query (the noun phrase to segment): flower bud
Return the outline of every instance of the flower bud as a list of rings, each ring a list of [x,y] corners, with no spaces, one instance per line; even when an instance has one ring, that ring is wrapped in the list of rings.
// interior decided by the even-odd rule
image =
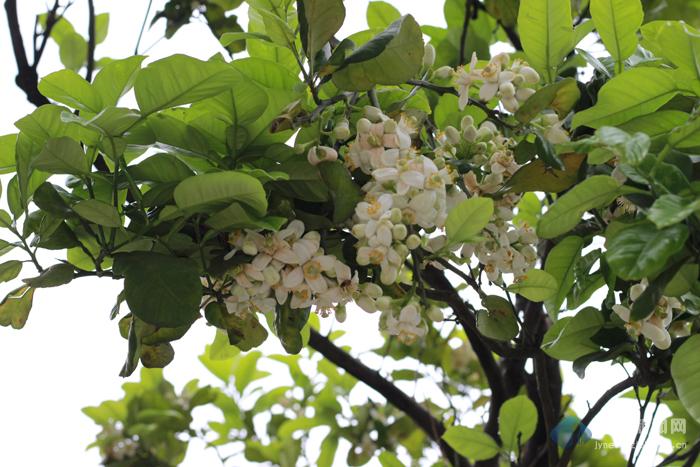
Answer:
[[[378,298],[377,298],[375,302],[376,304],[376,308],[380,310],[381,311],[387,311],[391,310],[391,301],[392,303],[391,297],[387,296],[382,296]]]
[[[389,134],[391,134],[396,133],[397,127],[398,126],[395,120],[391,119],[387,119],[384,123],[383,130],[384,128],[384,133]]]
[[[345,321],[347,316],[346,306],[342,305],[337,305],[335,308],[335,317],[337,321],[341,323]]]
[[[336,124],[333,129],[333,136],[338,140],[342,141],[348,139],[351,135],[349,127],[349,123],[347,119],[341,118]]]
[[[472,116],[468,115],[465,115],[461,120],[460,124],[460,128],[463,130],[467,128],[468,127],[474,126],[474,120]]]
[[[478,154],[485,154],[488,148],[487,144],[485,142],[481,142],[476,145],[475,149]]]
[[[406,240],[405,245],[411,250],[413,250],[417,248],[421,245],[421,240],[419,236],[415,234],[411,234]]]
[[[382,269],[380,275],[380,282],[386,285],[390,285],[395,283],[398,276],[398,269],[394,267],[386,267]]]
[[[252,240],[245,240],[242,247],[242,251],[247,255],[252,256],[254,256],[258,254],[258,250],[255,244]]]
[[[424,67],[432,67],[435,61],[436,56],[436,52],[434,47],[430,44],[426,44],[424,49],[423,64]]]
[[[430,320],[434,322],[441,322],[444,320],[444,316],[442,311],[439,307],[435,306],[430,306],[427,311],[427,315]]]
[[[523,66],[520,70],[520,74],[524,77],[525,81],[530,84],[535,84],[540,81],[540,77],[538,73],[532,68],[528,66]]]
[[[379,122],[384,119],[384,115],[380,109],[376,107],[367,105],[363,109],[365,117],[371,121],[375,122]]]
[[[309,151],[307,157],[308,162],[312,165],[316,165],[323,161],[335,161],[338,157],[337,151],[335,149],[325,146],[313,146]]]
[[[435,165],[438,169],[441,169],[445,167],[446,163],[445,159],[444,158],[439,156],[440,157],[436,157],[433,161]]]
[[[377,307],[375,302],[372,298],[363,295],[357,299],[356,304],[363,310],[368,313],[373,313],[377,311]]]
[[[393,247],[396,252],[398,255],[402,260],[406,258],[409,254],[409,249],[404,244],[400,243],[401,244],[397,244]]]
[[[438,79],[446,79],[450,78],[454,75],[454,71],[452,67],[448,66],[443,66],[434,71],[433,76]]]
[[[477,130],[473,125],[469,125],[469,126],[464,127],[462,134],[463,137],[466,141],[471,142],[475,142],[477,138],[478,134]]]
[[[280,274],[275,268],[271,266],[267,266],[262,273],[265,279],[266,284],[271,286],[277,284],[280,280]]]
[[[536,92],[534,89],[530,88],[519,88],[516,93],[516,97],[518,101],[523,102],[525,101]]]
[[[501,102],[506,110],[512,113],[514,113],[518,110],[519,106],[519,104],[518,100],[514,97],[504,97],[501,101]]]
[[[382,287],[377,284],[373,283],[367,283],[363,285],[362,290],[363,293],[371,298],[375,299],[381,297],[383,293]]]
[[[401,209],[397,208],[392,208],[390,212],[390,220],[393,224],[397,224],[401,222],[403,215]]]
[[[372,123],[367,119],[365,118],[360,118],[357,122],[357,129],[358,133],[367,133],[370,131]]]
[[[508,82],[504,82],[500,84],[499,89],[501,96],[507,98],[511,98],[515,96],[515,88],[512,83]]]
[[[397,241],[401,241],[406,238],[407,234],[407,229],[405,225],[403,224],[395,224],[392,228],[392,235],[393,239]]]
[[[448,126],[445,130],[445,134],[449,142],[454,145],[458,144],[460,142],[461,136],[457,129],[451,126]]]
[[[352,228],[352,233],[357,239],[361,239],[365,237],[366,225],[367,224],[354,224]]]

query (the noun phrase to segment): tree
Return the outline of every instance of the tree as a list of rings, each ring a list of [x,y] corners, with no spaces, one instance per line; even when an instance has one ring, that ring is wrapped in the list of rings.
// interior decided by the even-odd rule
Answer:
[[[0,137],[4,173],[14,173],[5,193],[10,212],[0,211],[0,222],[13,241],[3,241],[2,251],[23,250],[38,271],[0,303],[0,325],[21,329],[28,320],[34,294],[88,275],[124,281],[112,313],[129,348],[120,374],[130,376],[141,361],[145,368],[162,368],[175,358],[171,343],[196,325],[219,329],[201,361],[222,380],[222,388],[201,387],[194,380],[178,394],[157,369],[142,370],[142,382],[125,384],[125,398],[84,409],[104,429],[96,441],[108,465],[176,465],[186,454],[184,435],[204,437],[214,447],[243,444],[246,460],[292,466],[300,462],[309,432],[322,425],[330,430],[313,465],[333,465],[340,438],[353,444],[345,462],[360,466],[377,455],[382,465],[401,465],[393,453],[400,444],[414,460],[444,465],[633,465],[642,458],[644,417],[651,405],[666,404],[687,429],[670,435],[679,446],[661,465],[693,465],[700,454],[698,376],[699,151],[700,32],[678,19],[694,7],[683,2],[596,1],[572,3],[551,0],[445,1],[446,29],[423,26],[385,2],[372,2],[366,16],[371,29],[341,40],[336,37],[347,12],[341,0],[248,1],[248,31],[242,31],[231,12],[241,1],[169,2],[153,19],[167,18],[166,36],[200,13],[234,58],[216,56],[205,62],[179,54],[143,66],[144,56],[95,61],[95,48],[107,32],[107,19],[91,11],[88,39],[75,32],[58,3],[37,18],[34,63],[30,66],[19,29],[15,1],[5,0],[21,87],[38,109],[17,121],[18,133]],[[319,319],[343,321],[349,304],[380,315],[380,328],[387,342],[374,352],[401,362],[416,359],[422,367],[379,373],[318,332]],[[640,405],[640,428],[632,452],[593,450],[586,427],[608,401],[622,393],[632,394]],[[587,413],[576,419],[562,393],[560,361],[571,361],[581,379],[591,362],[611,361],[631,370],[628,378],[611,386]],[[428,379],[448,401],[481,394],[471,407],[413,399],[394,383],[402,379]],[[262,358],[285,364],[292,382],[260,394],[246,389],[266,374],[257,367]],[[49,37],[58,42],[65,69],[38,79],[35,69]],[[191,428],[191,409],[211,403],[224,415],[204,432]],[[359,382],[384,395],[388,405],[352,404],[347,394]],[[588,34],[596,34],[610,54],[600,59],[575,46]],[[255,350],[272,333],[290,355],[264,356]],[[42,266],[37,249],[66,251],[66,261]],[[25,274],[19,260],[0,264],[4,282]],[[489,56],[489,45],[506,37],[518,52]],[[120,107],[120,98],[132,91],[139,108]],[[482,412],[484,424],[467,427],[464,416]],[[254,422],[261,413],[268,417],[265,435]],[[591,79],[579,80],[579,69],[592,68]],[[302,366],[316,364],[319,374],[309,376]]]

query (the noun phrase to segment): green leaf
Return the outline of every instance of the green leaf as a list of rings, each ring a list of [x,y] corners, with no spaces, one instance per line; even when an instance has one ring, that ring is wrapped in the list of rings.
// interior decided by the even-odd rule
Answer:
[[[255,214],[262,216],[266,214],[267,208],[267,201],[265,191],[262,185],[256,178],[243,173],[231,171],[202,174],[188,178],[179,183],[174,192],[174,198],[177,205],[181,210],[189,210],[193,211],[204,210],[214,206],[224,206],[236,201],[249,206]]]
[[[552,275],[558,284],[558,289],[555,295],[544,303],[551,316],[556,317],[566,297],[574,284],[574,266],[580,256],[584,243],[582,237],[570,236],[563,239],[553,247],[547,256],[544,269],[547,272]]]
[[[0,326],[11,326],[15,329],[22,329],[26,323],[33,301],[34,289],[28,286],[23,286],[9,293],[0,304]]]
[[[338,438],[329,434],[321,443],[320,452],[316,462],[316,467],[333,467],[336,454],[339,442]],[[379,457],[380,464],[382,461],[382,453]]]
[[[0,174],[5,174],[15,172],[16,170],[15,159],[16,161],[15,152],[15,147],[17,140],[17,134],[8,134],[0,136]]]
[[[41,79],[38,85],[39,91],[46,97],[67,105],[75,109],[94,113],[98,113],[102,108],[102,103],[99,95],[88,82],[75,72],[69,69],[65,69],[50,74]]]
[[[103,106],[113,106],[117,104],[121,96],[130,90],[139,71],[141,64],[145,57],[136,55],[125,59],[111,61],[100,70],[95,77],[93,83],[93,89],[100,96]]]
[[[666,194],[659,197],[650,208],[647,214],[648,219],[654,223],[657,228],[663,228],[680,222],[696,211],[700,210],[700,199],[691,200],[674,194]]]
[[[384,1],[371,1],[368,5],[366,15],[367,22],[370,29],[385,29],[393,22],[401,17],[401,13],[392,5]]]
[[[462,201],[449,212],[445,223],[447,238],[452,243],[466,242],[474,238],[489,222],[493,214],[494,209],[493,200],[489,198],[472,197]]]
[[[333,36],[340,28],[343,24],[345,17],[345,7],[342,0],[301,0],[298,4],[300,8],[299,11],[299,22],[302,45],[307,56],[312,63],[316,54]]]
[[[11,260],[4,263],[0,264],[0,283],[5,282],[12,280],[18,276],[21,271],[22,267],[22,262],[17,260]]]
[[[604,326],[605,320],[601,312],[592,307],[587,307],[577,312],[575,316],[560,319],[548,330],[543,338],[542,348],[550,357],[560,360],[573,361],[583,356],[599,350],[600,347],[590,339]]]
[[[365,91],[378,84],[391,85],[403,83],[414,76],[420,68],[424,52],[422,33],[419,26],[411,15],[406,15],[393,23],[385,30],[363,45],[347,57],[342,67],[333,74],[333,81],[339,89],[354,91]]]
[[[221,45],[225,47],[235,42],[242,40],[250,40],[252,39],[265,41],[269,42],[271,41],[270,37],[266,35],[261,33],[249,32],[227,32],[222,35],[220,39]]]
[[[606,48],[616,63],[616,72],[621,73],[624,69],[624,61],[634,53],[638,42],[636,33],[643,22],[644,14],[640,0],[590,0],[590,12],[596,28]]]
[[[167,342],[154,345],[142,345],[140,351],[140,361],[145,368],[163,368],[173,361],[174,357],[174,350],[171,344]],[[139,419],[144,422],[143,418],[144,411],[139,413]],[[175,414],[182,418],[185,417],[178,412],[172,411]]]
[[[668,140],[669,145],[675,148],[691,148],[700,146],[700,119],[695,118],[673,129],[669,135]]]
[[[179,182],[194,175],[191,169],[184,163],[172,155],[163,153],[159,153],[151,156],[138,164],[128,167],[128,171],[135,181],[145,181],[162,183]]]
[[[170,327],[177,327],[189,324],[197,317],[202,291],[199,273],[196,263],[191,260],[152,252],[134,252],[115,255],[114,272],[123,276],[126,301],[133,315],[147,323],[157,326]]]
[[[519,454],[521,445],[522,446],[531,438],[535,431],[537,425],[538,417],[537,409],[533,402],[526,396],[522,395],[511,398],[504,402],[499,411],[499,430],[504,449]]]
[[[550,274],[542,270],[536,269],[530,269],[519,282],[516,282],[506,288],[510,291],[521,295],[531,301],[536,302],[542,302],[554,296],[558,290],[557,280]]]
[[[377,457],[382,467],[405,467],[403,463],[397,458],[395,454],[389,451],[384,451]],[[369,4],[371,5],[374,3],[385,3],[383,2],[373,2]]]
[[[301,332],[309,318],[309,308],[301,309],[293,309],[289,306],[289,302],[282,305],[277,305],[276,310],[274,324],[276,333],[285,350],[291,354],[298,354],[304,346],[303,340]]]
[[[521,0],[518,18],[518,26],[524,51],[527,55],[528,61],[543,77],[548,84],[554,82],[559,64],[574,46],[573,41],[574,37],[570,2],[555,0]]]
[[[694,285],[698,282],[698,277],[700,266],[697,264],[684,264],[677,273],[666,286],[662,295],[673,297],[679,297],[690,291]]]
[[[102,13],[95,16],[95,43],[98,44],[102,43],[106,38],[108,34],[109,26],[109,13]]]
[[[251,313],[228,313],[225,306],[213,301],[205,308],[205,316],[208,322],[219,328],[227,331],[229,343],[238,347],[243,351],[247,351],[262,344],[266,340],[268,333],[260,323],[255,314]]]
[[[235,74],[231,66],[223,62],[213,61],[206,62],[184,55],[176,54],[152,63],[138,73],[134,85],[135,96],[141,111],[145,115],[167,108],[195,102],[214,95],[228,88],[235,79]]]
[[[578,181],[578,171],[586,156],[585,154],[571,153],[564,154],[559,158],[564,166],[564,170],[550,167],[544,159],[537,159],[530,162],[517,170],[504,186],[507,191],[512,192],[519,193],[531,191],[542,191],[552,193],[559,193],[573,186]]]
[[[643,37],[642,45],[653,52],[657,56],[664,57],[678,67],[679,71],[690,79],[700,79],[700,32],[682,21],[653,21],[642,26],[641,30]]]
[[[231,205],[212,215],[206,220],[206,224],[215,230],[224,231],[229,231],[242,228],[253,229],[261,229],[273,231],[279,230],[287,221],[287,218],[276,216],[268,216],[262,217],[250,212],[250,210],[238,203],[232,203]]]
[[[471,460],[484,460],[489,459],[495,456],[499,453],[500,449],[498,445],[492,437],[480,430],[458,426],[453,426],[448,428],[441,438],[459,454]]]
[[[688,237],[688,228],[684,225],[678,224],[662,229],[658,229],[650,222],[641,222],[625,229],[613,235],[607,242],[606,260],[616,275],[626,280],[640,280],[646,277],[653,277],[664,269],[668,259],[683,248]]]
[[[74,277],[74,266],[66,263],[60,263],[50,267],[41,272],[39,276],[33,278],[23,279],[25,283],[34,288],[41,288],[54,287],[64,285],[72,281]]]
[[[88,199],[77,202],[72,208],[78,215],[92,223],[113,228],[118,228],[122,226],[122,221],[119,214],[114,206],[98,200],[96,199]]]
[[[565,233],[574,228],[580,221],[583,214],[589,210],[607,205],[620,194],[620,185],[614,178],[604,175],[594,175],[574,187],[555,202],[539,220],[537,228],[538,236],[542,238],[553,238]]]
[[[336,225],[348,219],[354,213],[355,207],[363,198],[362,192],[359,186],[353,181],[349,172],[342,162],[338,161],[329,161],[320,163],[317,167],[331,194],[334,206],[332,220]]]
[[[671,363],[671,372],[678,396],[684,407],[696,422],[700,422],[700,391],[697,390],[700,386],[700,335],[695,335],[687,339],[678,349],[673,356]]]
[[[495,340],[508,341],[517,336],[519,328],[515,313],[509,301],[499,296],[491,295],[484,298],[482,303],[486,310],[478,310],[476,314],[476,322],[477,328],[482,335]]]
[[[62,64],[67,68],[74,71],[80,70],[87,59],[88,45],[84,38],[79,34],[74,32],[67,35],[59,41],[59,54]]]
[[[32,167],[36,169],[55,174],[63,174],[84,175],[90,173],[90,161],[84,152],[80,144],[71,138],[67,137],[61,137],[59,138],[49,138],[41,151],[31,163]]]
[[[578,88],[576,80],[572,78],[565,78],[555,83],[550,84],[543,87],[538,90],[524,102],[522,106],[516,111],[515,116],[520,122],[525,123],[529,122],[544,110],[550,108],[556,111],[561,120],[569,113],[580,97],[580,92]]]
[[[598,128],[605,125],[618,125],[639,116],[648,114],[653,112],[666,103],[678,93],[675,76],[672,70],[657,68],[642,67],[629,70],[609,80],[599,91],[596,105],[575,115],[572,123],[573,127],[586,126],[593,128]]]

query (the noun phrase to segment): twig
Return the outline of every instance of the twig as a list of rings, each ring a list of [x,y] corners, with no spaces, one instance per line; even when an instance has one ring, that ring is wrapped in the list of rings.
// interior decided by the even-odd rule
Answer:
[[[472,0],[465,0],[465,11],[460,38],[459,57],[459,65],[465,64],[466,46],[466,42],[469,24],[471,16],[470,13],[470,7],[472,3]]]
[[[557,422],[558,412],[557,408],[554,404],[560,404],[560,401],[554,401],[551,394],[549,376],[547,369],[546,355],[540,351],[534,360],[535,379],[538,389],[540,401],[542,405],[542,409],[545,431],[547,434],[551,433]],[[558,453],[556,444],[547,436],[545,439],[549,465],[555,465],[557,461]]]
[[[624,391],[638,383],[637,379],[633,377],[624,380],[616,384],[606,391],[590,409],[573,432],[568,442],[563,451],[558,464],[559,467],[566,467],[568,464],[574,449],[585,429],[585,428],[610,400],[620,393]]]
[[[637,433],[636,433],[631,447],[627,465],[629,467],[633,467],[635,464],[635,451],[640,438],[644,427],[645,415],[647,407],[650,402],[653,391],[651,385],[648,389],[647,394],[644,403],[640,403],[639,410],[639,421]]]
[[[86,67],[86,73],[85,78],[89,83],[92,79],[92,75],[94,70],[94,56],[96,44],[95,17],[94,0],[88,0],[88,12],[89,16],[88,35],[88,45]]]
[[[455,467],[467,467],[471,465],[468,460],[456,453],[441,437],[445,430],[444,425],[422,406],[395,386],[394,384],[341,349],[328,339],[312,329],[310,333],[309,345],[324,356],[328,360],[343,369],[356,378],[381,394],[390,403],[410,417],[433,441],[437,443],[446,459]]]
[[[138,55],[141,41],[145,28],[147,21],[152,5],[152,0],[149,0],[149,2],[147,8],[139,33],[137,41],[135,47],[134,51],[134,55]]]

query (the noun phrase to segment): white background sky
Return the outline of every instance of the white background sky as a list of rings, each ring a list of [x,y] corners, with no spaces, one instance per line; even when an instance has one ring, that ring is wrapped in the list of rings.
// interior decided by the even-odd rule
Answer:
[[[100,462],[97,450],[85,451],[85,446],[94,440],[98,427],[80,411],[82,407],[120,396],[123,379],[117,376],[126,352],[126,341],[119,336],[116,324],[107,318],[120,288],[119,283],[107,279],[83,278],[63,287],[37,290],[32,311],[25,329],[0,328],[0,465],[18,467],[45,465],[95,466]],[[122,58],[132,54],[147,4],[146,0],[96,1],[96,11],[110,13],[110,32],[105,43],[98,46],[96,57]],[[156,43],[148,52],[150,61],[175,53],[184,53],[203,59],[222,50],[205,25],[196,21],[184,27],[171,39],[157,42],[165,29],[162,21],[144,34],[141,51]],[[13,122],[32,111],[33,107],[14,83],[16,69],[3,10],[0,22],[0,134],[15,132]],[[179,387],[189,379],[199,378],[206,383],[217,383],[196,359],[213,337],[213,330],[199,321],[182,340],[174,343],[177,358],[166,370],[166,377]],[[573,408],[582,415],[608,387],[626,377],[621,370],[604,364],[591,365],[586,380],[579,380],[565,363],[565,392],[575,394]],[[616,400],[601,413],[591,427],[595,437],[614,432],[616,441],[627,453],[638,422],[638,409],[634,400]],[[348,321],[340,326],[349,333],[343,342],[359,352],[380,342],[376,316],[367,315],[356,309],[349,309]],[[392,1],[404,13],[412,13],[419,23],[444,26],[442,2],[417,0]],[[364,29],[367,0],[346,0],[347,18],[339,37]],[[35,14],[46,10],[43,1],[18,1],[26,46],[29,50]],[[80,34],[87,35],[86,1],[75,0],[67,15]],[[216,458],[196,444],[191,447],[184,466],[218,465]],[[50,42],[39,69],[41,76],[62,68],[55,45]],[[652,432],[640,466],[653,465],[653,454],[660,444],[668,451],[668,444],[660,438],[657,426]],[[3,295],[17,286],[17,280],[0,286]],[[161,8],[165,0],[155,0],[150,14]],[[32,277],[35,272],[27,266],[20,277]],[[665,409],[660,411],[656,424],[668,415]],[[274,352],[280,351],[279,345],[271,344],[267,348]],[[42,257],[47,265],[54,257],[50,254]],[[138,370],[129,380],[138,379]],[[371,392],[363,386],[357,390]]]

